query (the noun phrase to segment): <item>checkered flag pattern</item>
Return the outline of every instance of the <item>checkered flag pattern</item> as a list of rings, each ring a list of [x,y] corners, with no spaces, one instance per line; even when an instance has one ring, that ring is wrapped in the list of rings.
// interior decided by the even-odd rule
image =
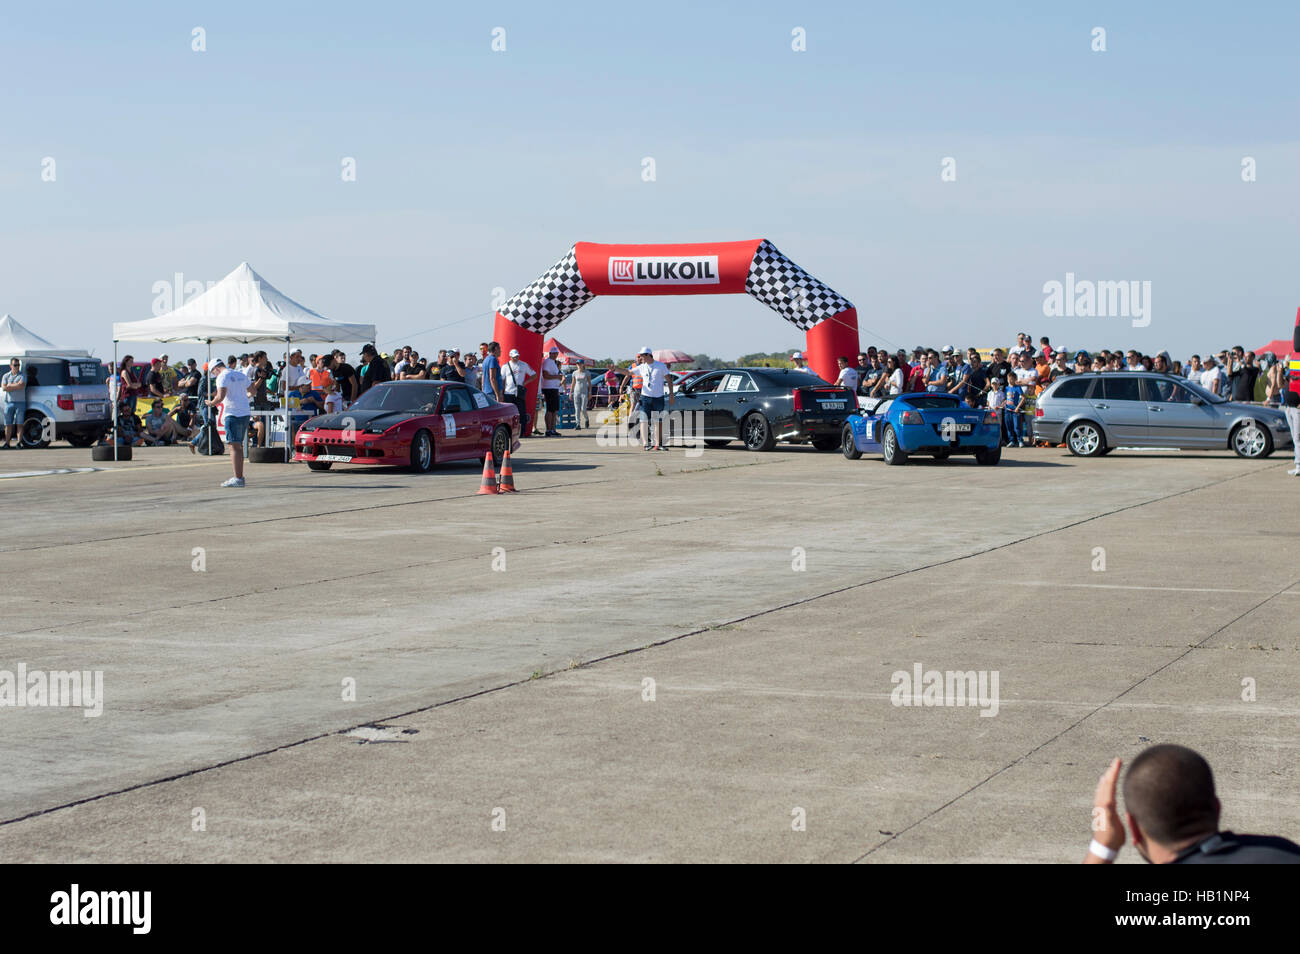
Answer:
[[[543,335],[559,324],[572,313],[595,297],[583,280],[577,264],[575,246],[560,260],[535,281],[505,302],[499,310],[500,314],[524,328]]]
[[[823,320],[852,307],[851,303],[782,254],[770,241],[764,240],[759,244],[750,266],[746,281],[746,292],[800,328],[806,330]]]

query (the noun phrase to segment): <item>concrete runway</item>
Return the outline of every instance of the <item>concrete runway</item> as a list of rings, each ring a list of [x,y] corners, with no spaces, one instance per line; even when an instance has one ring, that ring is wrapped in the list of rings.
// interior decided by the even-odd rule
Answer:
[[[6,473],[91,466],[88,451],[60,449],[0,453],[2,670],[103,670],[103,715],[56,707],[0,708],[0,852],[8,861],[663,861],[1078,862],[1087,848],[1092,790],[1107,761],[1164,740],[1192,745],[1214,765],[1227,827],[1300,837],[1300,479],[1286,476],[1287,457],[1247,463],[1227,453],[1123,452],[1084,462],[1060,450],[1009,450],[995,469],[966,458],[896,467],[798,447],[752,455],[736,445],[696,456],[599,447],[587,437],[527,441],[514,463],[520,495],[478,498],[479,469],[457,464],[424,476],[378,469],[251,465],[246,490],[219,489],[230,465],[169,448],[136,450],[139,460],[88,472],[5,478]],[[977,706],[895,706],[893,673],[936,670],[997,674],[996,716]]]

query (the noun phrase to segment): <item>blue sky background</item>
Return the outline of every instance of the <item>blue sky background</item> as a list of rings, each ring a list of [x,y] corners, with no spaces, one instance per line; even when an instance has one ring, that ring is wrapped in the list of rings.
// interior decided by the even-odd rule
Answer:
[[[111,322],[149,318],[157,280],[217,280],[244,259],[287,294],[333,319],[377,323],[381,345],[469,346],[490,335],[492,289],[519,290],[578,241],[665,242],[765,238],[858,305],[863,344],[1005,344],[1022,328],[1068,346],[1195,350],[1288,337],[1300,299],[1297,256],[1300,5],[1167,3],[993,4],[736,3],[576,4],[235,3],[6,4],[0,18],[0,308],[58,344],[111,353]],[[746,296],[595,300],[556,331],[571,346],[601,357],[649,345],[729,356],[802,344],[803,334]],[[1043,284],[1070,271],[1082,279],[1152,281],[1152,323],[1143,329],[1124,319],[1043,318]],[[1241,157],[1257,159],[1258,182],[1241,182]],[[956,157],[957,182],[940,182],[942,157]],[[340,181],[342,157],[357,158],[357,182]],[[491,52],[491,29],[507,29],[507,52]],[[1090,50],[1094,26],[1107,29],[1107,53]],[[807,53],[790,50],[793,27],[807,30]],[[42,157],[56,158],[57,182],[41,181]],[[641,181],[642,157],[655,157],[658,181]],[[206,28],[207,52],[191,51],[193,27]]]

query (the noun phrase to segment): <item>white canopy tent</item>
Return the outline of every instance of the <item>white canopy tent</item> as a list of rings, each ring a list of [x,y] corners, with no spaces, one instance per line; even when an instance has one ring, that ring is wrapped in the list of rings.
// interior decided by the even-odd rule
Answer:
[[[324,317],[286,296],[265,280],[244,261],[238,267],[214,285],[170,312],[154,318],[113,324],[114,370],[117,366],[117,343],[123,341],[155,341],[165,343],[206,343],[210,365],[212,343],[284,343],[286,366],[291,342],[374,342],[375,325],[342,323]],[[286,386],[282,402],[286,425],[285,458],[289,458],[290,433]],[[116,457],[117,435],[117,399],[114,393],[114,444]]]
[[[33,333],[10,315],[5,313],[0,319],[0,358],[25,357],[31,356],[38,357],[50,356],[57,357],[89,357],[88,351],[79,349],[66,349],[58,348],[47,340]]]

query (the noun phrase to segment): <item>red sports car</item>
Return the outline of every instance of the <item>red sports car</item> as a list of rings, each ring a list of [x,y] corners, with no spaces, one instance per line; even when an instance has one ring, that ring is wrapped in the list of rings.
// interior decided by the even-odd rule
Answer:
[[[346,412],[312,417],[296,431],[294,460],[307,462],[312,470],[327,470],[335,463],[406,466],[417,472],[427,472],[439,463],[462,460],[483,460],[490,450],[498,465],[508,446],[513,452],[519,449],[519,412],[514,405],[495,403],[482,392],[461,382],[417,381],[379,383],[360,397]]]

